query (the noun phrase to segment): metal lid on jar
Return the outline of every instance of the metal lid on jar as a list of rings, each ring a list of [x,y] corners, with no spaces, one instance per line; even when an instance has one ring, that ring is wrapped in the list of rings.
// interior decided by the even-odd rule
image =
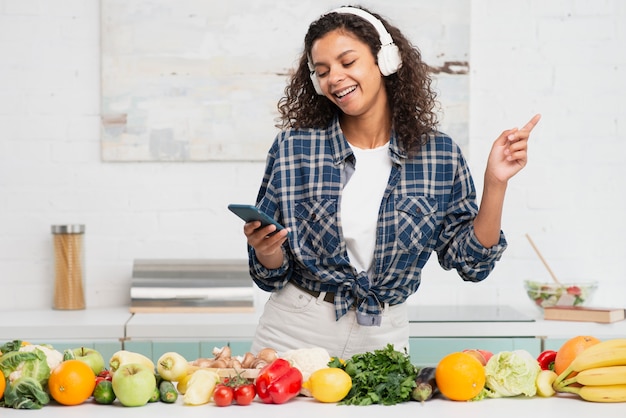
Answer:
[[[51,230],[53,234],[83,234],[85,231],[85,225],[81,224],[70,224],[66,225],[52,225]]]

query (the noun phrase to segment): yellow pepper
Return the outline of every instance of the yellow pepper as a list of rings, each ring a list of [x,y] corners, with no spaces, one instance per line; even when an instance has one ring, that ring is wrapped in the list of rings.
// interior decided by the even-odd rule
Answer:
[[[191,376],[187,384],[186,390],[183,396],[183,403],[187,405],[200,405],[208,403],[210,401],[216,386],[220,379],[219,375],[213,371],[205,369],[197,369]]]

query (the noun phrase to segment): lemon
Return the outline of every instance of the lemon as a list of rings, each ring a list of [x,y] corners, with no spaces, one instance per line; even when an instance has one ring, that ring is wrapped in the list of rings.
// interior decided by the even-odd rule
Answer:
[[[312,397],[318,401],[328,403],[339,402],[347,395],[352,387],[352,382],[351,377],[343,370],[338,368],[331,367],[319,369],[312,373],[308,380],[303,383],[303,388],[309,390]]]

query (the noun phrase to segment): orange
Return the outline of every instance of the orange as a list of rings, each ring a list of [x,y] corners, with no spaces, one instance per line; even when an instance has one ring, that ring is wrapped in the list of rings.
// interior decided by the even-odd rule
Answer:
[[[82,403],[91,396],[95,387],[95,375],[91,368],[85,363],[79,360],[71,359],[62,362],[52,371],[48,381],[48,386],[50,394],[54,400],[63,405],[77,405]]]
[[[467,353],[459,352],[454,352],[447,355],[440,360],[436,367],[435,374],[435,378],[438,389],[446,398],[456,401],[465,401],[470,400],[479,394],[484,388],[486,379],[484,367],[477,358]]]
[[[3,398],[5,389],[6,387],[6,379],[2,371],[0,369],[0,400]]]
[[[592,336],[576,336],[566,341],[557,352],[556,358],[555,359],[554,370],[559,376],[568,367],[577,355],[587,348],[600,342],[600,340]]]

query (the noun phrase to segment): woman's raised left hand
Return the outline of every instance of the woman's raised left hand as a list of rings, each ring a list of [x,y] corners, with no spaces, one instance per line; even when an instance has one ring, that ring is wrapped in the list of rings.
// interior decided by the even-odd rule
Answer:
[[[498,182],[505,183],[527,165],[527,156],[528,140],[531,132],[540,120],[541,115],[537,114],[521,129],[515,128],[503,131],[493,144],[487,163],[487,167],[485,175],[486,181],[491,180]]]

